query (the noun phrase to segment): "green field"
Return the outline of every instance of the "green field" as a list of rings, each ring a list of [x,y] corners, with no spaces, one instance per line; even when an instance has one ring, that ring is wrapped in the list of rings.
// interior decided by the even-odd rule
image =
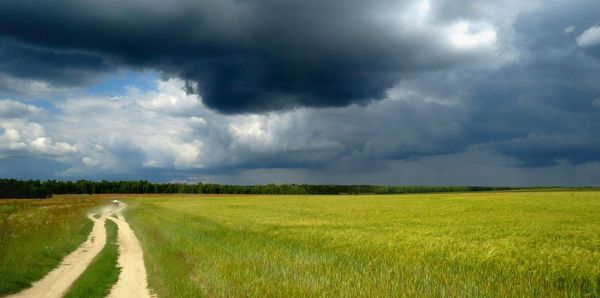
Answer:
[[[600,192],[555,191],[551,192],[526,192],[361,196],[266,196],[244,197],[149,198],[128,200],[131,206],[126,216],[143,245],[150,286],[162,297],[231,296],[398,296],[541,296],[585,296],[598,297],[600,293]]]
[[[62,258],[79,246],[87,237],[93,224],[86,216],[87,212],[99,205],[106,203],[104,199],[91,198],[87,196],[66,196],[47,200],[24,199],[14,200],[0,200],[0,296],[29,287],[31,283],[41,278],[59,264]]]
[[[292,296],[352,296],[373,297],[396,296],[579,297],[600,297],[600,191],[525,191],[449,194],[303,196],[166,196],[120,197],[129,204],[125,217],[142,243],[150,287],[159,297]],[[18,291],[44,275],[59,263],[61,258],[85,240],[92,223],[84,215],[100,205],[105,205],[112,196],[62,197],[47,200],[0,200],[0,295]],[[116,230],[108,222],[111,242],[72,288],[94,286],[98,279],[93,276],[107,277],[101,297],[115,279],[116,248],[114,240]]]

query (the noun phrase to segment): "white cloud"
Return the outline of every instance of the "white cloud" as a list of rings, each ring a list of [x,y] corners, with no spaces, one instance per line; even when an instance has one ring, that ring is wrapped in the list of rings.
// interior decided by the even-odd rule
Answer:
[[[600,26],[592,26],[586,30],[580,35],[577,38],[577,45],[580,47],[587,47],[594,46],[600,44]]]
[[[93,168],[97,167],[102,166],[102,163],[99,161],[92,158],[88,156],[86,156],[82,158],[82,162],[86,167]]]
[[[130,87],[117,96],[94,95],[76,96],[55,103],[56,112],[39,119],[9,119],[12,125],[0,128],[0,156],[39,155],[61,158],[69,168],[59,173],[65,178],[98,177],[113,179],[145,178],[156,174],[152,179],[212,179],[222,182],[252,183],[257,182],[407,183],[407,181],[445,183],[480,181],[485,184],[496,179],[476,180],[477,176],[495,168],[476,163],[463,167],[468,173],[460,177],[452,174],[452,166],[444,169],[443,164],[453,165],[481,155],[481,164],[498,158],[497,166],[508,173],[515,165],[505,165],[505,161],[517,162],[494,154],[471,152],[465,156],[459,153],[469,148],[469,123],[473,116],[465,98],[469,92],[456,87],[467,79],[462,76],[439,75],[406,81],[389,90],[386,98],[364,106],[354,105],[336,108],[300,108],[283,112],[262,114],[222,115],[207,109],[195,95],[188,95],[183,90],[184,82],[176,79],[156,82],[156,87],[145,91]],[[225,176],[201,174],[227,172]],[[591,105],[597,107],[600,101],[594,100]],[[518,183],[506,177],[507,183]]]
[[[304,131],[306,127],[302,125],[308,121],[307,116],[311,111],[310,109],[299,109],[284,113],[272,113],[265,115],[241,115],[228,117],[228,131],[232,138],[232,146],[237,147],[245,148],[255,153],[276,153],[330,150],[340,148],[342,145],[323,136]]]
[[[427,125],[421,125],[415,133],[414,117],[428,117],[432,114],[445,113],[444,109],[455,109],[433,101],[403,101],[384,99],[365,108],[357,106],[323,109],[302,108],[280,113],[232,115],[218,114],[203,106],[194,95],[188,95],[183,90],[184,81],[172,79],[165,81],[158,81],[156,90],[142,91],[132,88],[118,96],[94,96],[76,97],[54,104],[59,113],[50,117],[45,124],[53,138],[65,140],[78,148],[78,154],[69,160],[71,167],[61,174],[66,177],[77,177],[102,173],[111,174],[138,173],[155,169],[198,170],[222,167],[237,167],[250,164],[258,164],[264,167],[274,167],[297,164],[326,163],[344,154],[352,153],[361,156],[407,152],[411,154],[429,153],[437,141],[460,136],[461,129],[455,118],[439,115]],[[50,143],[41,138],[34,146],[40,151]],[[430,106],[439,111],[429,111],[422,106]],[[410,96],[415,99],[422,95],[413,92]],[[380,127],[386,127],[385,134]]]
[[[575,31],[576,27],[572,25],[573,26],[570,26],[564,29],[564,33],[568,35],[569,34],[573,33]]]
[[[102,96],[89,96],[82,98],[72,98],[55,105],[62,113],[50,124],[56,134],[78,143],[81,151],[81,157],[73,162],[73,167],[61,173],[65,176],[74,176],[100,172],[125,173],[138,171],[142,168],[169,168],[182,169],[201,168],[205,166],[204,141],[209,138],[206,135],[208,122],[205,115],[211,116],[215,114],[203,107],[195,95],[188,95],[183,90],[183,81],[175,79],[164,81],[157,81],[157,90],[141,91],[135,88],[128,88],[124,94],[112,97]]]
[[[65,142],[54,141],[51,137],[47,136],[44,127],[38,123],[21,120],[5,120],[0,123],[0,158],[6,158],[14,156],[21,156],[40,155],[52,157],[61,157],[73,154],[77,152],[77,147]]]
[[[203,107],[201,100],[195,95],[187,94],[184,90],[183,86],[180,80],[174,79],[170,79],[166,81],[159,81],[157,84],[157,91],[141,92],[133,88],[128,96],[134,98],[135,103],[142,108],[145,109],[178,116],[188,116],[197,114]]]
[[[22,118],[30,116],[38,113],[42,110],[32,105],[22,103],[17,101],[11,100],[0,100],[0,118]]]
[[[398,1],[397,8],[378,12],[375,19],[383,26],[392,26],[396,28],[397,39],[411,40],[414,45],[424,46],[410,62],[435,65],[437,63],[452,63],[458,66],[480,68],[494,68],[519,60],[519,51],[513,46],[514,32],[514,24],[520,14],[539,8],[538,1],[520,1],[512,0],[490,1],[472,1],[464,3],[458,3],[446,0],[417,0],[413,1]]]
[[[497,34],[495,29],[489,25],[484,23],[482,24],[475,24],[463,21],[461,21],[449,27],[449,31],[448,34],[451,44],[458,49],[465,50],[487,47],[494,47],[497,41]]]
[[[18,78],[2,73],[0,73],[0,91],[12,94],[18,94],[21,96],[25,95],[31,97],[42,96],[46,96],[54,94],[66,93],[73,90],[73,88],[55,86],[47,82],[39,80]]]

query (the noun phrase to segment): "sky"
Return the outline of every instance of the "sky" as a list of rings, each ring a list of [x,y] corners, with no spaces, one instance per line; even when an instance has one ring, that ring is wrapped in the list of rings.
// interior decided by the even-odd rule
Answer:
[[[423,185],[529,185],[600,186],[600,1],[594,0],[377,0],[220,0],[151,0],[57,1],[0,0],[0,177],[27,179],[147,180],[157,182],[208,182],[242,184],[285,183]]]

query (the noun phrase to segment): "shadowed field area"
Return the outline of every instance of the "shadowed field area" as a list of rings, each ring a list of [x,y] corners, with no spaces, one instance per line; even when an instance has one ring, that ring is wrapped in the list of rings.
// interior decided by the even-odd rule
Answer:
[[[600,289],[600,192],[586,191],[550,191],[546,192],[517,192],[367,196],[306,196],[196,197],[128,199],[131,207],[125,214],[143,246],[150,286],[162,297],[219,296],[387,296],[391,295],[510,296],[599,296]]]

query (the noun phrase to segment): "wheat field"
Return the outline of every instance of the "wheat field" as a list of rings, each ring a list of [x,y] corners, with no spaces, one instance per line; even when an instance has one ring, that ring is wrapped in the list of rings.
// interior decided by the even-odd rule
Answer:
[[[427,296],[550,297],[585,296],[596,297],[600,295],[600,191],[521,191],[513,192],[448,194],[336,196],[172,197],[128,199],[131,207],[125,214],[143,245],[150,286],[162,297],[295,296],[351,296],[356,297]]]

